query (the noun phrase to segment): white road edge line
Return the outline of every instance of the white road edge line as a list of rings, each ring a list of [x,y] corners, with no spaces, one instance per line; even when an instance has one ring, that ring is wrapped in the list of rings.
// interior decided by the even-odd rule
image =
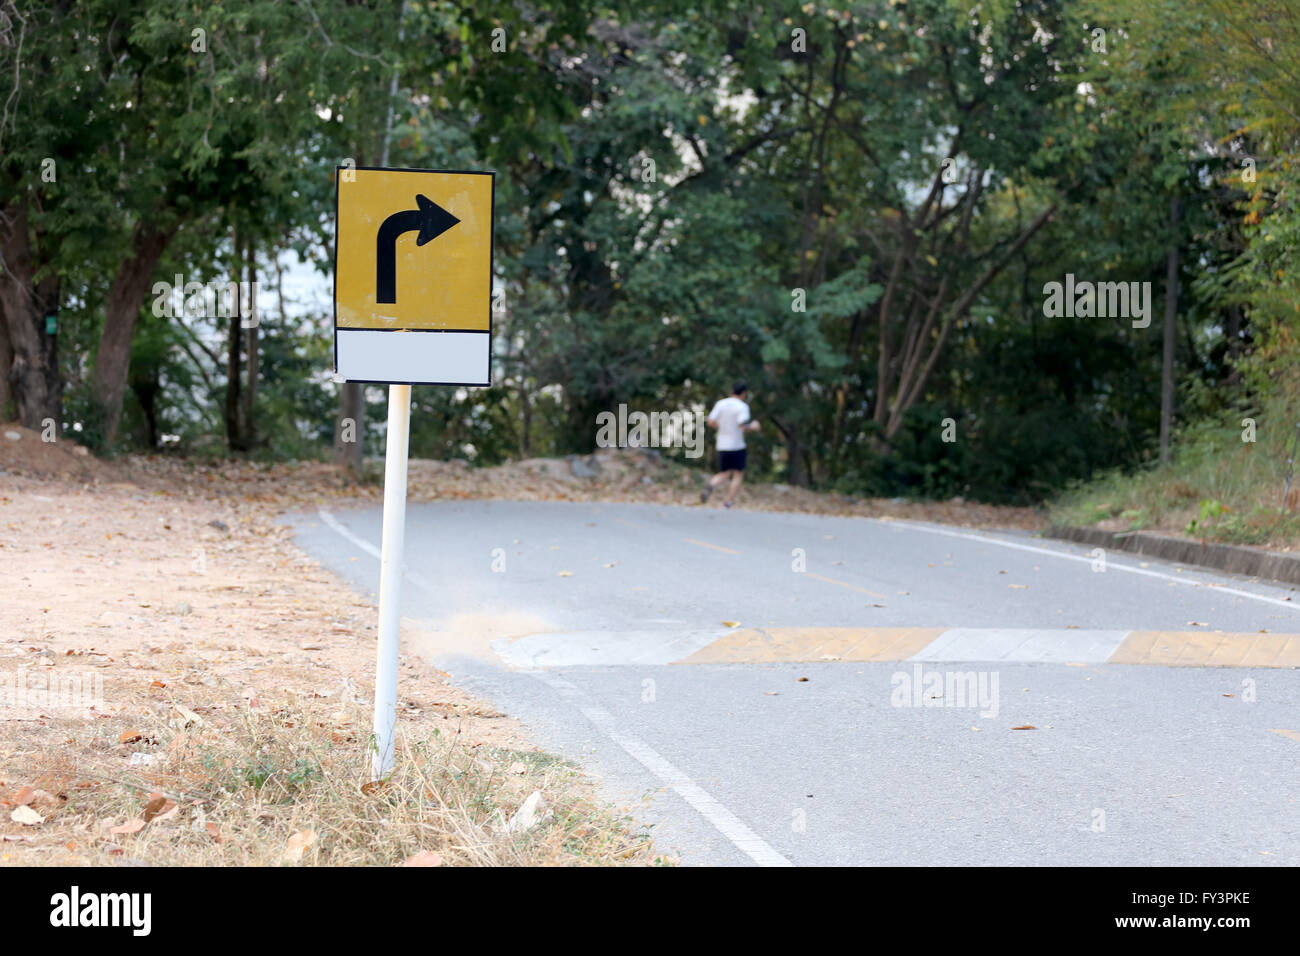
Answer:
[[[1088,556],[1076,555],[1056,550],[1011,542],[970,532],[960,532],[937,528],[917,522],[891,521],[891,525],[947,536],[975,540],[1008,548],[1036,553],[1068,560],[1090,563],[1095,559]],[[1202,587],[1299,611],[1300,606],[1295,602],[1270,597],[1232,587],[1182,578],[1164,573],[1117,563],[1108,559],[1105,567],[1131,573],[1164,579],[1188,587]]]
[[[319,508],[317,512],[326,525],[357,547],[377,560],[382,559],[380,550],[363,539],[354,534],[340,522],[327,509]]]
[[[770,846],[733,814],[660,754],[637,738],[616,732],[614,715],[586,701],[585,695],[574,685],[562,678],[544,672],[531,670],[526,672],[572,701],[583,714],[625,752],[678,794],[737,848],[761,866],[794,866],[791,862]],[[378,549],[343,526],[332,514],[322,508],[319,513],[324,523],[366,553],[379,560],[380,553]],[[426,581],[408,574],[408,578],[426,590],[434,590]]]
[[[619,732],[616,727],[616,717],[595,704],[577,687],[563,678],[545,671],[532,670],[524,672],[551,687],[575,706],[614,743],[680,796],[739,850],[761,867],[791,867],[792,863],[772,847],[730,811],[700,787],[683,772],[652,748],[636,737]]]
[[[318,513],[321,518],[329,527],[358,548],[378,561],[382,559],[380,549],[353,533],[325,508],[319,508]],[[432,594],[437,593],[432,584],[419,575],[410,571],[408,566],[404,563],[402,569],[404,578]]]

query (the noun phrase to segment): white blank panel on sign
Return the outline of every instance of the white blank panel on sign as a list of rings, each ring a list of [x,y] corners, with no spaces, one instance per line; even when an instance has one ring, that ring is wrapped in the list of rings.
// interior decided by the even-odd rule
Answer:
[[[490,362],[494,173],[340,166],[337,172],[334,289],[334,365],[338,380],[374,383],[489,386]]]
[[[420,383],[433,381],[449,384],[489,386],[490,335],[484,332],[387,331],[362,329],[337,329],[338,375],[347,381]]]

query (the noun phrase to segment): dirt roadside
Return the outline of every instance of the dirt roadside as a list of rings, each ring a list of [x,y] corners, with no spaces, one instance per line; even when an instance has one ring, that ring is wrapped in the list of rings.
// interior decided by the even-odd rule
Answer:
[[[398,716],[400,773],[383,788],[366,787],[375,609],[291,544],[289,531],[272,520],[284,510],[342,494],[325,468],[304,467],[306,480],[292,483],[253,467],[190,468],[169,462],[108,464],[77,453],[70,443],[41,447],[34,432],[7,440],[0,429],[0,569],[6,588],[0,607],[0,864],[402,864],[664,864],[628,813],[601,805],[590,777],[533,745],[516,722],[463,692],[416,656],[403,656]]]

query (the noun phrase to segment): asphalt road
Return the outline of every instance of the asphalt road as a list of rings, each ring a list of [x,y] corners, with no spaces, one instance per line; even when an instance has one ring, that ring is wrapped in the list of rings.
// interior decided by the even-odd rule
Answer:
[[[904,522],[624,504],[450,502],[409,506],[403,610],[434,637],[404,652],[426,655],[497,707],[522,719],[539,743],[600,774],[608,795],[653,825],[658,845],[690,864],[1113,865],[1300,864],[1300,669],[1300,611],[1291,589],[1018,535]],[[294,516],[299,544],[365,594],[377,591],[381,513],[371,509]]]

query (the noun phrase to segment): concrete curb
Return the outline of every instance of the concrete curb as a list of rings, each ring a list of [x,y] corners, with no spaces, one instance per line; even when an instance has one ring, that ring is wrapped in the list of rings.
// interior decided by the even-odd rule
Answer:
[[[1139,554],[1174,563],[1203,567],[1280,582],[1300,585],[1300,555],[1272,552],[1244,546],[1188,540],[1145,532],[1112,532],[1099,529],[1055,525],[1042,533],[1045,537],[1098,546],[1105,549]]]

